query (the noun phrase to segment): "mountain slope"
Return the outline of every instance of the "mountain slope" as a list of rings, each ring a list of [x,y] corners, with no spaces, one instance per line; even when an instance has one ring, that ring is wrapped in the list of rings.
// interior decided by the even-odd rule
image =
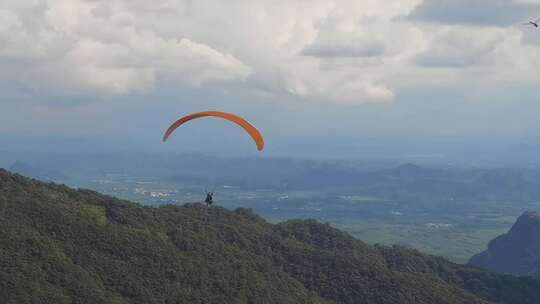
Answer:
[[[5,303],[491,303],[538,303],[540,299],[540,283],[533,280],[493,274],[401,248],[373,247],[329,226],[312,221],[291,221],[276,225],[271,225],[245,208],[231,211],[220,208],[207,208],[199,204],[150,208],[105,196],[86,190],[73,190],[64,186],[42,183],[0,170],[0,295]]]
[[[530,212],[526,212],[519,217],[509,232],[494,239],[489,244],[487,250],[471,258],[470,264],[497,272],[518,275],[530,275],[540,277],[540,213]]]

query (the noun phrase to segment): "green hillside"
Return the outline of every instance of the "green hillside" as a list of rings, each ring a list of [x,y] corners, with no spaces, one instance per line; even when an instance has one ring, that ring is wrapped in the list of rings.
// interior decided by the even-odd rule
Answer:
[[[312,221],[290,221],[274,226],[245,208],[232,211],[217,207],[209,208],[199,204],[181,206],[147,207],[84,190],[74,190],[60,185],[41,183],[0,169],[0,297],[4,303],[291,303],[540,303],[540,282],[530,279],[493,274],[466,266],[457,265],[436,257],[424,255],[412,250],[368,245],[328,225]]]

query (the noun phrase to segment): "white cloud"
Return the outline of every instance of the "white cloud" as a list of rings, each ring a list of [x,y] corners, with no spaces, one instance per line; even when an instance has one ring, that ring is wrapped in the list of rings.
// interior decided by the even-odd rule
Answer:
[[[382,43],[370,37],[351,37],[347,35],[335,34],[330,37],[320,38],[313,44],[304,49],[302,53],[307,56],[322,57],[376,57],[384,54],[385,48]]]
[[[464,68],[474,66],[486,66],[491,64],[495,61],[494,54],[497,47],[504,42],[505,35],[504,31],[496,29],[473,29],[462,27],[447,28],[442,29],[433,35],[433,37],[429,43],[429,48],[420,53],[415,61],[422,66],[429,67]]]
[[[375,57],[384,55],[387,50],[382,37],[375,37],[372,33],[372,28],[373,24],[353,24],[348,28],[342,28],[340,21],[332,18],[320,25],[317,37],[313,42],[305,47],[302,51],[303,55],[323,58],[358,57]]]
[[[355,104],[385,102],[389,102],[393,100],[394,94],[390,89],[383,84],[377,83],[375,77],[368,74],[360,75],[353,71],[332,68],[321,73],[319,67],[310,64],[310,60],[305,60],[301,67],[297,62],[297,69],[284,72],[286,76],[285,82],[287,90],[289,94],[310,99],[325,101],[330,101],[340,104]]]
[[[501,28],[520,18],[525,9],[538,6],[537,0],[508,1],[496,0],[492,6],[510,14],[490,13],[495,9],[482,0],[476,0],[470,5],[464,2],[401,0],[278,0],[274,1],[254,0],[219,1],[215,0],[34,0],[30,1],[3,0],[0,7],[0,87],[9,89],[0,93],[0,101],[22,98],[44,103],[52,99],[83,100],[113,99],[118,95],[151,94],[163,84],[196,90],[225,90],[243,95],[254,93],[276,100],[299,99],[337,103],[356,104],[392,101],[402,89],[421,90],[439,86],[461,87],[473,84],[496,85],[498,81],[513,79],[529,82],[534,80],[529,67],[539,62],[534,51],[535,39],[532,32],[526,33],[511,27]],[[458,15],[444,17],[445,7]],[[488,6],[487,13],[479,9]],[[477,22],[473,17],[483,15]]]
[[[68,95],[67,96],[88,94],[93,97],[121,95],[149,91],[154,87],[158,79],[173,82],[182,85],[200,86],[216,82],[243,81],[251,72],[250,68],[232,55],[215,49],[208,45],[185,38],[180,39],[161,36],[154,31],[136,28],[133,23],[138,17],[128,11],[117,14],[104,15],[99,9],[103,4],[98,1],[59,1],[35,2],[36,6],[11,8],[0,10],[0,36],[4,43],[0,45],[0,61],[4,71],[9,71],[4,80],[23,84],[40,94]],[[111,6],[121,4],[113,1]]]

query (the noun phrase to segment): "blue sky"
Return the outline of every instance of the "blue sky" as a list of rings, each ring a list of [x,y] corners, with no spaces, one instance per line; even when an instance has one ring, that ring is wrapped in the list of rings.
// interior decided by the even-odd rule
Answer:
[[[128,142],[142,150],[153,150],[168,124],[181,115],[196,111],[215,109],[239,113],[257,125],[266,136],[270,153],[292,154],[332,145],[349,149],[362,141],[372,140],[401,143],[403,139],[437,143],[442,139],[459,143],[471,138],[522,142],[538,138],[540,127],[538,122],[540,85],[537,69],[540,63],[540,30],[521,24],[527,20],[540,18],[540,0],[457,0],[267,1],[95,0],[54,0],[28,1],[4,0],[0,5],[0,129],[5,144],[14,142],[7,139],[19,136],[53,142],[52,149],[75,144],[62,138],[86,138],[102,143],[103,149]],[[213,121],[194,123],[177,135],[167,149],[207,150],[226,145],[229,151],[251,148],[249,141],[232,126]]]

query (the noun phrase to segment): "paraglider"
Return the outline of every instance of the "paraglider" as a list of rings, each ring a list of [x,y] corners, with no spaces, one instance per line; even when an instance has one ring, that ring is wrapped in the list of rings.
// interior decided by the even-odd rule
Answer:
[[[252,125],[244,119],[234,114],[216,111],[208,111],[204,112],[200,112],[188,115],[181,118],[175,122],[168,128],[163,136],[163,142],[166,142],[175,130],[187,122],[196,119],[204,117],[214,117],[224,119],[234,123],[243,128],[251,137],[255,143],[259,151],[262,151],[264,148],[264,140],[260,132]],[[206,197],[204,201],[209,208],[213,204],[213,200],[214,192],[210,192],[206,191]]]
[[[207,192],[205,202],[209,208],[213,203],[213,197],[214,193],[212,192]]]
[[[234,114],[216,111],[205,111],[207,112],[202,112],[191,114],[181,118],[175,122],[168,128],[163,137],[164,143],[178,127],[189,121],[203,117],[215,117],[224,119],[232,122],[238,125],[244,129],[251,137],[255,143],[259,151],[262,151],[264,148],[264,140],[260,132],[252,125],[244,119]]]

